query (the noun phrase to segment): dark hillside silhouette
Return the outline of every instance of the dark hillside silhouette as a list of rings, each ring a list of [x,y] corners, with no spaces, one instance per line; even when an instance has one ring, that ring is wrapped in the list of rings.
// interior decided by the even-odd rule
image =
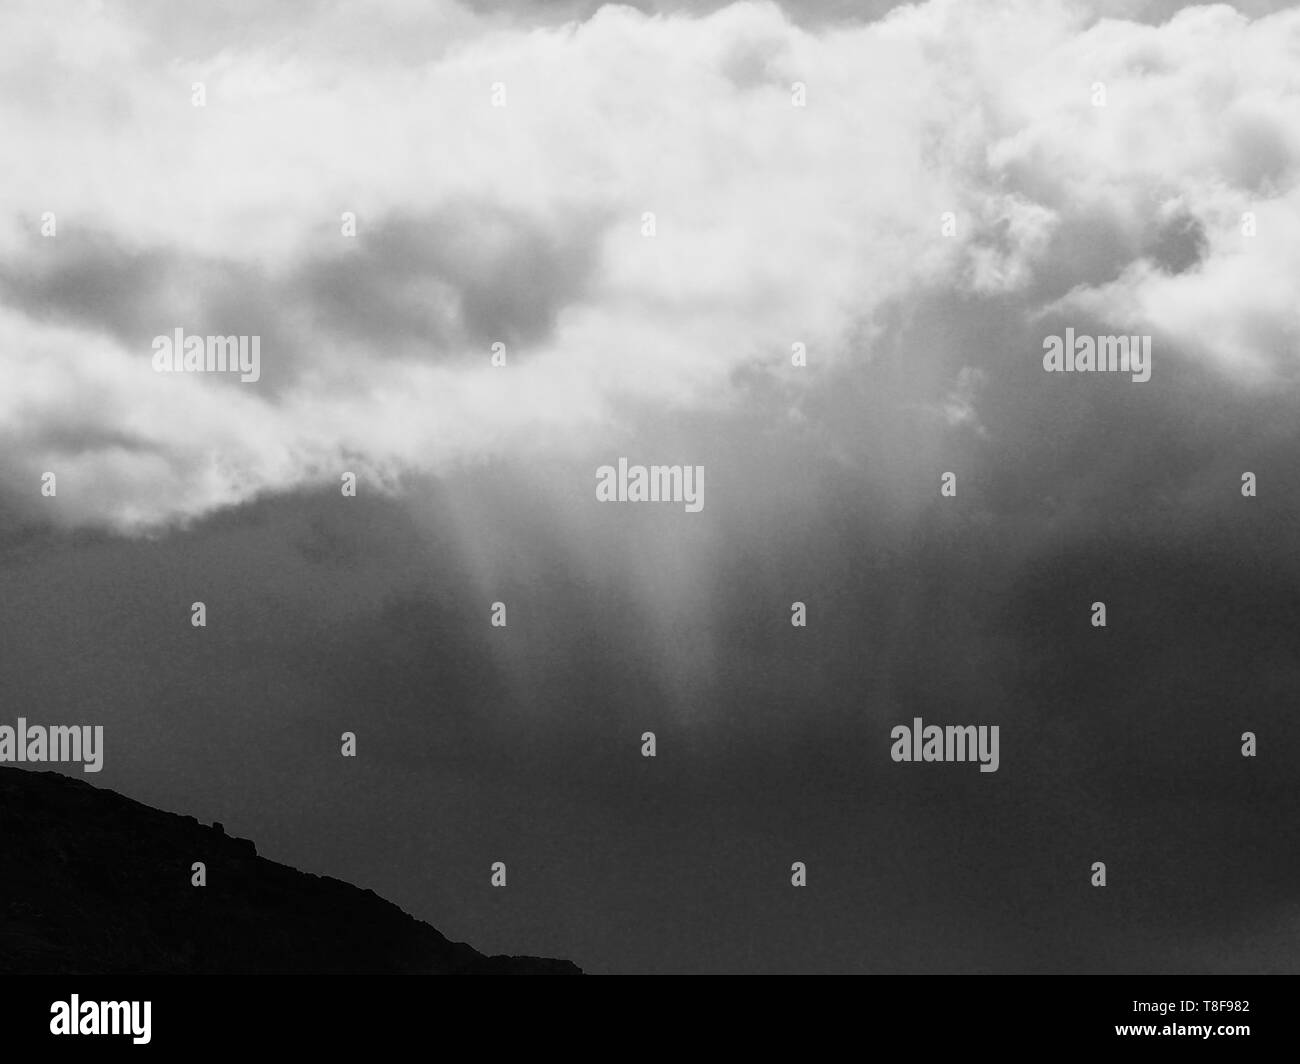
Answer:
[[[572,962],[531,957],[485,956],[464,943],[456,943],[372,893],[334,879],[305,873],[257,856],[254,844],[189,818],[153,809],[116,793],[59,773],[0,766],[0,973],[328,973],[579,974]],[[207,886],[191,886],[191,864],[199,859],[207,864]]]

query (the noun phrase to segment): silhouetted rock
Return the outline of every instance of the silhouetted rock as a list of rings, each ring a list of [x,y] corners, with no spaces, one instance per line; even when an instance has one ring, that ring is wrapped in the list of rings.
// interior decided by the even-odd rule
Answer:
[[[465,944],[456,943],[372,893],[334,879],[304,873],[257,856],[252,841],[227,836],[219,823],[207,828],[192,817],[165,813],[67,775],[0,766],[0,973],[295,973],[581,974],[571,962],[530,957],[486,957]],[[206,864],[207,886],[191,886],[194,861]]]

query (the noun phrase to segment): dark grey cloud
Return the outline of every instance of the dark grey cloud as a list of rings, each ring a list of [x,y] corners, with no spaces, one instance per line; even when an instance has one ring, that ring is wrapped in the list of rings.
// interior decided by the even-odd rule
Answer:
[[[591,970],[1103,971],[1294,970],[1295,956],[1253,945],[1289,928],[1300,866],[1276,829],[1300,811],[1290,768],[1300,751],[1290,720],[1300,569],[1293,558],[1295,433],[1279,432],[1287,407],[1225,395],[1217,376],[1168,360],[1145,386],[1059,388],[1037,369],[1038,351],[1024,346],[990,362],[982,412],[989,433],[945,454],[878,450],[864,467],[828,461],[779,430],[766,437],[745,429],[766,420],[762,397],[726,431],[698,414],[645,430],[705,462],[712,484],[703,538],[666,514],[644,519],[587,498],[592,461],[510,461],[423,485],[403,503],[322,493],[262,501],[154,543],[46,539],[42,553],[0,574],[0,636],[29,666],[0,677],[0,697],[34,716],[66,715],[89,691],[112,740],[103,784],[224,824],[274,858],[370,886],[446,932],[482,945],[569,955]],[[957,766],[898,766],[888,760],[889,727],[913,717],[1000,724],[1003,767],[991,777]],[[912,344],[942,345],[956,366],[963,337],[996,342],[996,317],[984,306],[936,303],[917,313],[872,372],[904,374]],[[834,424],[864,414],[849,375],[830,375],[806,410]],[[660,581],[704,574],[659,617],[635,581],[657,539]],[[707,648],[705,670],[658,637],[662,623]],[[491,897],[483,872],[499,858],[513,870],[509,898]],[[341,730],[357,730],[363,757],[346,765],[335,746]],[[1255,501],[1240,497],[1239,468],[1257,470],[1266,491]],[[209,602],[210,629],[189,630],[186,609],[195,597]],[[959,498],[937,499],[938,471],[959,469]],[[893,478],[916,483],[913,505],[888,505]],[[1261,736],[1261,758],[1247,763],[1237,752],[1242,730]],[[787,886],[790,861],[809,862],[808,893]],[[809,602],[809,630],[788,626],[790,600]],[[511,627],[489,628],[488,604],[507,601]],[[1107,861],[1111,887],[1087,886],[1091,861]],[[641,731],[657,731],[660,758],[638,757]],[[1088,625],[1093,600],[1109,603],[1108,630]]]
[[[194,335],[261,335],[265,386],[276,393],[287,387],[304,368],[318,364],[316,337],[344,338],[371,357],[440,362],[486,351],[492,341],[506,342],[517,358],[550,335],[560,310],[583,297],[597,264],[604,221],[597,212],[574,208],[544,222],[519,211],[476,201],[459,201],[425,214],[398,213],[361,221],[357,238],[321,237],[329,245],[280,275],[257,264],[212,258],[165,247],[131,248],[106,232],[70,232],[53,241],[35,239],[0,266],[0,301],[43,323],[73,325],[103,333],[147,360],[153,338],[180,327]]]
[[[39,320],[86,326],[100,330],[127,344],[147,343],[158,330],[151,328],[158,315],[159,290],[181,264],[180,257],[163,249],[135,249],[121,244],[111,234],[92,232],[67,233],[57,241],[33,239],[22,251],[0,266],[0,299]],[[188,269],[194,274],[201,268],[189,263]]]
[[[1170,219],[1159,232],[1151,251],[1152,257],[1159,267],[1174,275],[1193,268],[1203,260],[1209,247],[1203,224],[1192,215],[1183,213]]]
[[[433,359],[470,346],[481,349],[498,339],[512,346],[536,343],[550,334],[560,309],[581,298],[595,268],[603,223],[594,212],[574,212],[547,224],[503,207],[469,201],[451,204],[429,215],[391,215],[363,228],[355,250],[306,263],[287,286],[292,296],[311,308],[318,325],[367,343],[379,357],[427,346]]]

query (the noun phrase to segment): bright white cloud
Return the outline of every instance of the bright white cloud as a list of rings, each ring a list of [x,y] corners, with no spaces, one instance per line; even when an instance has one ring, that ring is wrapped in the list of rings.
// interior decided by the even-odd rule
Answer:
[[[345,40],[356,24],[381,41],[384,23],[356,4],[305,27],[265,23],[248,45],[197,58],[163,58],[146,28],[91,5],[8,5],[0,19],[0,121],[8,134],[0,148],[10,210],[0,221],[0,259],[19,272],[34,253],[48,266],[79,232],[95,232],[126,252],[165,252],[169,263],[253,269],[283,308],[300,353],[275,388],[151,373],[149,345],[13,298],[0,317],[7,489],[30,497],[42,469],[61,472],[60,520],[140,528],[363,468],[386,481],[476,457],[578,446],[644,408],[726,410],[744,399],[741,370],[767,370],[797,393],[801,376],[786,371],[791,341],[806,342],[823,381],[870,358],[877,311],[926,290],[1018,300],[1024,315],[1069,307],[1168,337],[1239,384],[1256,384],[1293,372],[1300,273],[1300,10],[1251,21],[1227,7],[1188,9],[1161,26],[1089,17],[1075,4],[1008,2],[999,13],[950,0],[933,0],[875,23],[799,28],[772,3],[738,3],[701,19],[607,6],[585,22],[540,30],[477,18],[454,6],[381,5],[407,63],[361,62]],[[549,328],[495,371],[484,346],[430,336],[427,362],[376,337],[342,336],[294,283],[305,265],[345,254],[339,212],[357,212],[361,248],[390,219],[436,216],[471,201],[551,229],[587,219],[591,267],[581,283],[558,293]],[[518,283],[500,264],[513,254],[508,226],[499,255],[468,246],[428,305],[454,298],[457,283]],[[981,426],[978,351],[960,377],[939,382],[932,399],[949,427]],[[1202,262],[1179,273],[1157,267],[1153,250],[1173,216],[1195,218],[1205,241]],[[209,293],[183,279],[151,288],[157,334],[194,321]],[[36,235],[42,211],[57,213],[60,234],[52,252]],[[428,62],[410,62],[412,26],[429,35]],[[791,106],[791,83],[807,84],[807,107]],[[208,106],[191,107],[193,81],[205,82]],[[958,216],[957,236],[941,236],[942,212]],[[489,105],[494,82],[506,84],[507,107]],[[1241,236],[1244,212],[1256,212],[1258,236]],[[640,233],[645,211],[657,220],[653,240]],[[1092,106],[1095,82],[1105,85],[1106,106]],[[288,354],[264,346],[264,365]],[[222,332],[249,331],[228,316]]]

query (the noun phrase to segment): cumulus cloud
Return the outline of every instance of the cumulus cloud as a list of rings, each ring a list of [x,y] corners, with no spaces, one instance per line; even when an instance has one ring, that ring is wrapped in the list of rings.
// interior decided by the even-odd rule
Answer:
[[[934,411],[927,432],[999,437],[986,374],[1008,357],[1037,372],[1045,320],[1071,314],[1162,338],[1160,375],[1185,362],[1221,375],[1224,389],[1259,388],[1294,375],[1300,250],[1300,11],[1248,14],[1223,5],[1167,12],[1146,5],[1009,2],[990,12],[947,0],[896,9],[879,19],[795,18],[774,3],[738,3],[703,14],[575,5],[564,21],[535,22],[529,9],[376,3],[256,10],[244,37],[221,19],[175,39],[161,10],[97,4],[8,5],[0,19],[7,214],[0,218],[0,430],[8,457],[0,488],[21,515],[128,530],[150,529],[357,469],[396,489],[408,474],[441,473],[473,460],[582,453],[616,433],[653,433],[671,413],[703,414],[724,423],[777,392],[788,430],[836,460],[854,462],[863,438],[829,418],[810,438],[804,409],[831,402],[890,351],[901,366],[872,401]],[[180,327],[191,333],[261,334],[264,377],[258,384],[151,371],[150,339]],[[1017,351],[946,342],[898,348],[905,323],[942,296],[1004,317]],[[39,474],[59,473],[59,507],[39,507]],[[808,345],[808,372],[788,365],[793,341]],[[507,369],[488,365],[495,341],[508,346]],[[356,238],[341,235],[342,212],[357,215]],[[57,237],[40,235],[43,213],[57,216]],[[207,106],[191,106],[192,83],[204,83]],[[792,106],[793,84],[806,85],[806,107]],[[505,85],[506,107],[491,106],[495,83]]]

